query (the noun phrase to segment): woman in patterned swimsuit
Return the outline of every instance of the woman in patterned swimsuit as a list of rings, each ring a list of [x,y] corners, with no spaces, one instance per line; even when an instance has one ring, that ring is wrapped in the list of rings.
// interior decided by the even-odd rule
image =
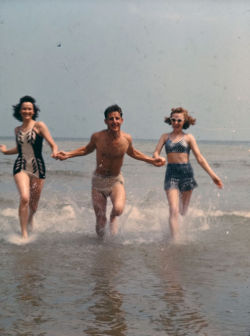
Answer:
[[[13,116],[18,120],[22,122],[21,126],[16,127],[15,131],[16,141],[16,147],[8,150],[5,145],[0,145],[0,150],[4,155],[18,154],[13,170],[14,179],[20,194],[19,215],[22,237],[27,239],[28,235],[27,225],[33,226],[33,217],[37,209],[40,196],[44,183],[46,172],[42,154],[42,150],[43,138],[47,141],[51,148],[52,152],[51,156],[55,158],[58,149],[46,125],[42,121],[36,122],[37,117],[40,109],[36,106],[34,97],[24,96],[17,105],[13,106],[14,111]]]
[[[158,157],[164,145],[165,145],[168,163],[165,178],[164,185],[169,205],[169,222],[171,231],[173,238],[178,238],[178,220],[179,214],[185,215],[187,212],[193,190],[197,185],[196,181],[195,181],[192,168],[189,162],[189,154],[191,149],[197,161],[208,174],[219,188],[223,187],[222,181],[220,179],[214,172],[200,152],[199,148],[193,135],[184,133],[182,129],[186,129],[191,125],[195,125],[195,119],[190,116],[187,111],[181,107],[177,108],[173,108],[169,117],[165,118],[165,122],[171,125],[173,129],[171,133],[167,133],[162,135],[157,145],[153,156]]]

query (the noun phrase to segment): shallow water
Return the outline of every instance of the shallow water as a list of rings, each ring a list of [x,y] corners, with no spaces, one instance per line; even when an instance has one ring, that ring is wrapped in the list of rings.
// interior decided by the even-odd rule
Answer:
[[[91,335],[136,336],[167,335],[174,336],[189,335],[230,336],[250,334],[250,305],[249,300],[250,274],[249,259],[250,217],[248,195],[249,167],[246,157],[250,145],[246,143],[219,144],[211,143],[200,143],[202,152],[225,183],[224,191],[220,191],[210,183],[209,177],[192,161],[199,186],[194,193],[188,217],[181,223],[181,237],[178,244],[172,243],[169,238],[167,205],[162,187],[165,168],[156,168],[126,157],[123,172],[126,181],[127,199],[126,209],[119,222],[119,235],[113,239],[107,234],[105,241],[98,241],[94,229],[94,217],[90,196],[90,180],[94,165],[95,155],[73,159],[63,163],[51,160],[46,146],[47,178],[37,213],[34,233],[25,244],[21,241],[17,215],[18,198],[11,174],[14,157],[1,157],[0,188],[0,229],[1,251],[0,265],[1,273],[0,291],[1,295],[0,320],[0,335],[38,335],[59,336]],[[152,141],[136,141],[137,148],[151,155],[156,143]],[[65,140],[58,142],[61,148],[76,148],[81,142]]]

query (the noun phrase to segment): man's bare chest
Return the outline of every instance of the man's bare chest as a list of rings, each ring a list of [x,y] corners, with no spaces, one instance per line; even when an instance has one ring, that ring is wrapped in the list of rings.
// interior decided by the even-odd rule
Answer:
[[[106,141],[102,143],[99,144],[99,146],[97,146],[97,150],[102,157],[104,158],[113,159],[122,158],[127,151],[128,147],[128,146],[127,142],[119,140],[115,140],[111,141]]]

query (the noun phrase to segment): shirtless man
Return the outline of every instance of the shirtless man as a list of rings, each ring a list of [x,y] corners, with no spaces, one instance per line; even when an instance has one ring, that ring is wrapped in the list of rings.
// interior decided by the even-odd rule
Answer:
[[[141,160],[159,167],[167,162],[164,157],[152,158],[135,149],[132,144],[132,139],[130,135],[121,131],[121,126],[123,121],[121,108],[117,105],[112,105],[106,109],[104,113],[105,117],[104,121],[107,126],[107,129],[94,133],[91,137],[90,141],[87,145],[71,151],[67,152],[62,151],[57,154],[57,158],[63,160],[74,157],[87,155],[96,150],[96,169],[93,174],[92,181],[92,200],[96,218],[96,232],[98,236],[102,238],[105,232],[105,226],[107,221],[106,212],[107,198],[110,197],[113,207],[110,216],[110,231],[112,235],[116,235],[118,230],[117,221],[117,217],[121,215],[124,209],[125,203],[125,197],[124,180],[121,172],[124,156],[126,153],[134,159]]]

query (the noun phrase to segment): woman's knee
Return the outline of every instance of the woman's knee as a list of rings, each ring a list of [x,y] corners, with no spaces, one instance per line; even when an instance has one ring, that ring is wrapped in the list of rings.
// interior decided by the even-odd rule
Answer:
[[[20,205],[24,206],[28,206],[30,201],[29,195],[22,194],[21,196],[20,194]]]
[[[169,208],[170,216],[175,217],[177,217],[179,215],[179,211],[178,207],[171,207]]]

